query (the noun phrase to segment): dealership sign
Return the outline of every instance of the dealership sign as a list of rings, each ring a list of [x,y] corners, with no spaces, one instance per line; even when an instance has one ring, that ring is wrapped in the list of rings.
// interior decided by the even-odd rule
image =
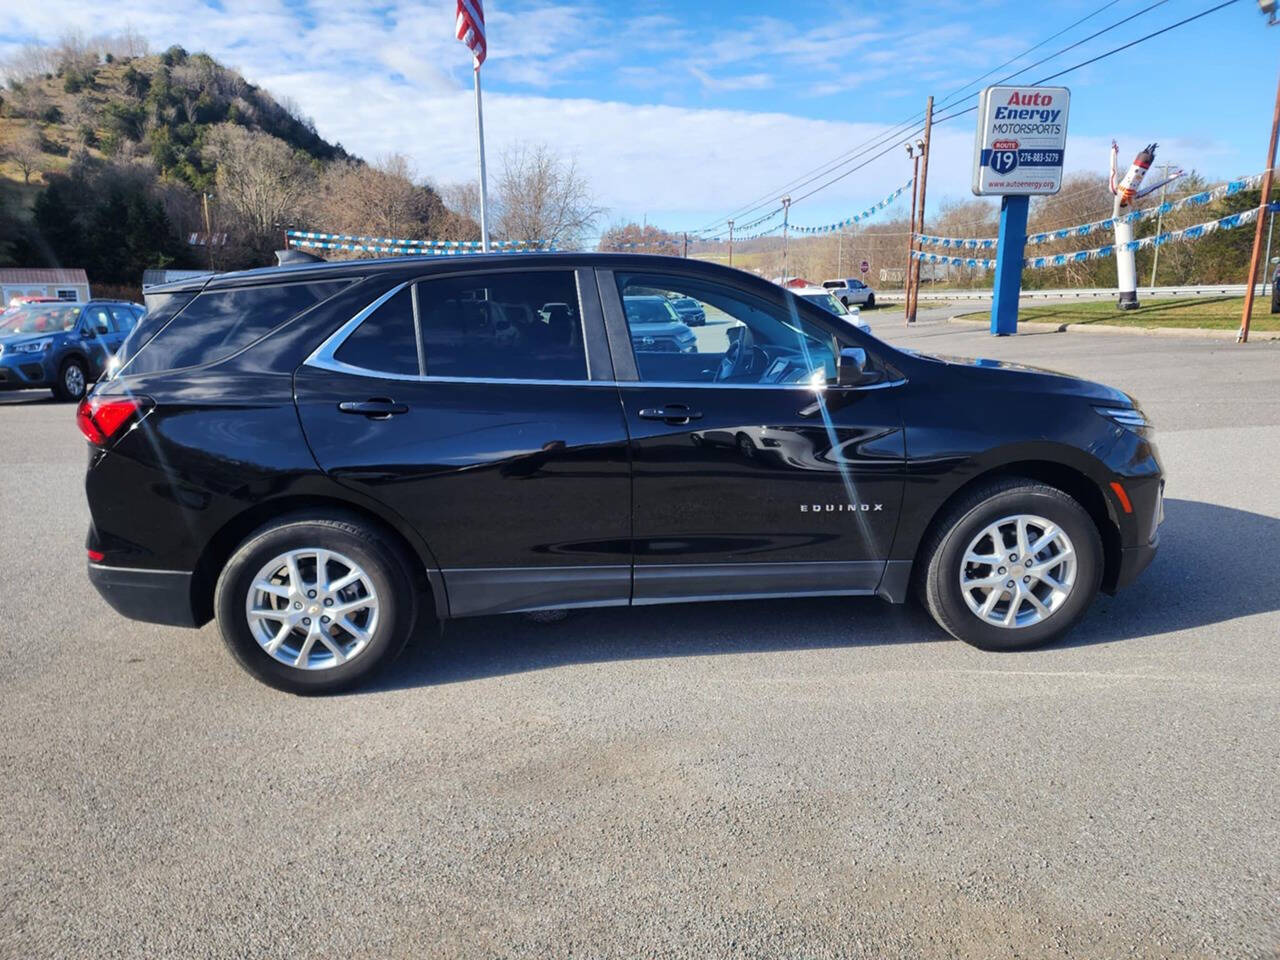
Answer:
[[[972,189],[975,195],[1021,196],[1055,194],[1061,187],[1070,95],[1065,87],[991,86],[981,92],[978,108],[978,127],[975,142]]]

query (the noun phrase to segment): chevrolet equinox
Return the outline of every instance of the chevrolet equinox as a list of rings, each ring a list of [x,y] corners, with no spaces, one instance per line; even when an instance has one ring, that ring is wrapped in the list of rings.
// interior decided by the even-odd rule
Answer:
[[[1007,650],[1051,642],[1081,619],[1097,593],[1124,587],[1152,561],[1162,514],[1163,474],[1147,419],[1131,396],[1098,383],[1006,363],[933,356],[893,348],[773,283],[715,264],[657,256],[555,253],[299,263],[183,281],[147,291],[148,311],[121,348],[117,370],[82,402],[76,418],[88,441],[88,577],[117,612],[142,620],[194,628],[215,617],[231,654],[256,678],[286,691],[323,692],[350,686],[399,654],[419,617],[446,618],[572,608],[775,597],[873,595],[898,604],[914,591],[946,632],[986,650]],[[693,299],[706,315],[687,346],[630,327],[648,323],[630,304]]]

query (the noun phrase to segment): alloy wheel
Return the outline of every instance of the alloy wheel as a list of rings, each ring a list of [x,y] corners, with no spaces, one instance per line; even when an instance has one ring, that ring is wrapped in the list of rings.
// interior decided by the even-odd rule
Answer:
[[[1075,585],[1078,565],[1075,550],[1069,537],[1060,526],[1044,518],[1029,513],[1003,517],[986,526],[972,539],[963,556],[959,577],[961,592],[972,613],[985,623],[998,627],[1017,629],[1040,623],[1063,606]]]
[[[356,562],[341,554],[320,548],[300,548],[283,553],[262,566],[253,579],[246,598],[246,616],[253,637],[266,653],[287,666],[309,670],[329,669],[348,662],[366,649],[379,624],[379,601],[372,579]]]
[[[63,384],[67,394],[72,397],[79,398],[84,392],[86,384],[84,371],[75,362],[68,364],[63,374]]]

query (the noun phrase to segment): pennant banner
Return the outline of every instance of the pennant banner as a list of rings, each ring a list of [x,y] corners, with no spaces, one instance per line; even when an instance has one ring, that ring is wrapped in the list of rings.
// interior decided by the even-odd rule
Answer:
[[[456,249],[481,250],[483,244],[479,241],[457,241],[423,240],[369,236],[361,236],[292,230],[288,230],[285,235],[292,240],[331,241],[356,244],[368,244],[412,248]],[[489,247],[499,249],[550,249],[551,245],[545,241],[526,242],[522,241],[491,241]]]
[[[789,228],[799,234],[819,234],[835,232],[869,218],[892,204],[913,184],[913,178],[911,178],[883,199],[860,213],[849,217],[836,223],[811,227],[793,226]]]
[[[1229,230],[1254,221],[1258,215],[1258,209],[1254,208],[1211,221],[1131,241],[1125,245],[1126,249],[1133,251],[1159,246],[1169,242],[1192,241],[1219,230]],[[1115,244],[1108,244],[1096,248],[1036,257],[1025,258],[1023,262],[1024,269],[1036,269],[1061,266],[1073,263],[1110,257],[1115,253]],[[959,266],[993,269],[996,263],[995,259],[970,258],[912,250],[912,258],[927,263],[938,263]]]
[[[482,254],[481,249],[469,247],[452,247],[444,248],[379,244],[365,244],[306,239],[292,238],[292,245],[298,247],[341,251],[424,256],[461,256]],[[505,249],[506,253],[529,253],[555,251],[555,247],[537,248],[523,247]]]
[[[1201,206],[1254,187],[1262,181],[1263,173],[1232,181],[1216,188],[1164,203],[1144,210],[1131,212],[1120,218],[1121,222],[1133,222],[1187,207]],[[1102,220],[1029,235],[1026,240],[1027,245],[1040,245],[1077,236],[1086,236],[1096,232],[1108,232],[1114,229],[1116,218],[1108,218]],[[963,249],[997,249],[998,238],[960,238],[917,235],[919,242],[926,246]]]

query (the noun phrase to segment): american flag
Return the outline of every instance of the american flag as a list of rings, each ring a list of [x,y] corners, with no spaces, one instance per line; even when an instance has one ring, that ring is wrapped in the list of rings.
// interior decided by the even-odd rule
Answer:
[[[487,51],[482,0],[458,0],[457,5],[456,33],[457,39],[467,45],[473,54],[475,69],[479,69],[485,59]]]

